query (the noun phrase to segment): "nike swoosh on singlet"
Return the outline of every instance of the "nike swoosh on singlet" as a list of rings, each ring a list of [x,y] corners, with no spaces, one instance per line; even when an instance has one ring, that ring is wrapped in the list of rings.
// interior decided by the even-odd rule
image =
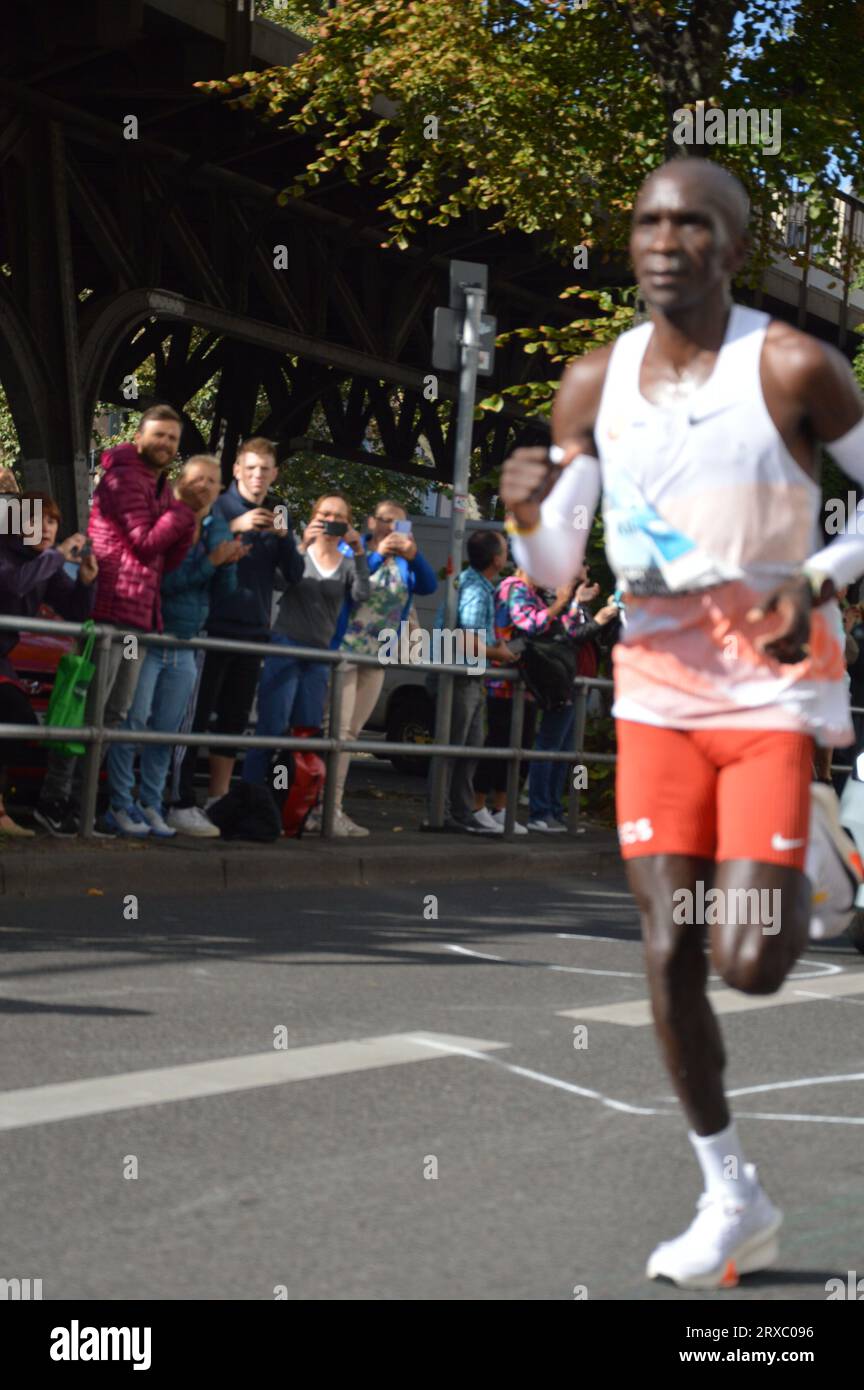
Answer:
[[[688,411],[689,417],[689,424],[695,425],[715,416],[735,408],[735,402],[727,402],[710,408],[706,408],[701,411],[695,410]]]
[[[805,841],[803,839],[797,840],[787,840],[778,833],[775,833],[772,837],[771,844],[773,849],[780,851],[790,850],[804,846]]]

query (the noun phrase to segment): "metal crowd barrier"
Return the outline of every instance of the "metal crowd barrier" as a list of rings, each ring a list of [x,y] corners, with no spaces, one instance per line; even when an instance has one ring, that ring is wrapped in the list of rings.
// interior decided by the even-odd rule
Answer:
[[[169,635],[129,633],[112,626],[96,624],[93,660],[96,668],[92,683],[99,719],[94,725],[68,728],[0,723],[0,739],[54,742],[79,742],[85,744],[80,830],[84,838],[93,838],[100,767],[105,746],[111,742],[237,748],[256,748],[315,751],[326,755],[327,770],[322,810],[322,835],[328,839],[333,837],[337,759],[342,752],[388,754],[439,759],[504,760],[509,762],[503,839],[513,840],[521,761],[615,764],[616,754],[590,753],[581,747],[585,734],[588,690],[592,688],[612,689],[611,679],[577,677],[572,747],[568,750],[542,751],[520,747],[526,689],[521,674],[505,667],[490,667],[483,671],[467,666],[388,660],[386,666],[433,674],[442,679],[480,679],[494,670],[495,679],[509,680],[514,684],[510,728],[510,748],[466,747],[462,745],[401,743],[373,740],[343,740],[339,738],[344,678],[351,665],[382,666],[378,658],[334,651],[207,637],[180,639]],[[267,657],[301,659],[333,666],[329,703],[329,726],[337,736],[308,738],[181,732],[133,731],[104,727],[107,657],[112,643],[134,636],[139,646],[242,653]],[[80,637],[83,627],[81,623],[0,615],[0,630]],[[438,804],[431,807],[430,826],[439,830],[443,823],[443,779],[439,779]],[[571,834],[579,828],[579,794],[570,796],[569,823]]]

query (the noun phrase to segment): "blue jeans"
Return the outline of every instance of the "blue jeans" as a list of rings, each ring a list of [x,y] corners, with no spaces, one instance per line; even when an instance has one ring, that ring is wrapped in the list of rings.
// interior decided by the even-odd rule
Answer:
[[[327,663],[303,662],[289,657],[275,658],[269,657],[264,660],[258,691],[258,716],[256,730],[258,736],[279,736],[292,727],[322,728],[329,680],[329,667]],[[243,766],[243,780],[264,785],[274,749],[246,749]],[[289,638],[274,631],[271,642],[284,647],[298,646]]]
[[[146,730],[175,732],[179,729],[196,681],[196,661],[194,651],[149,646],[144,656],[133,702],[121,728],[133,731]],[[140,747],[140,800],[142,805],[157,808],[161,806],[173,748],[170,744],[147,744]],[[133,802],[135,745],[130,743],[108,745],[107,768],[112,809],[119,811]]]
[[[566,762],[556,763],[546,761],[530,763],[529,775],[529,819],[563,819],[564,813],[562,798],[567,778],[568,766]],[[571,704],[562,709],[543,711],[534,747],[539,751],[561,751],[570,747],[575,717],[575,705]]]

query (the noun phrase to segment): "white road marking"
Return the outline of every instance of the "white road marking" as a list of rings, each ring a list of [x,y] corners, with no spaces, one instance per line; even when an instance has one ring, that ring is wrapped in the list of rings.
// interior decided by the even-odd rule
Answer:
[[[559,972],[593,976],[645,980],[644,971],[634,971],[610,970],[554,964],[540,961],[520,960],[510,960],[504,957],[480,952],[454,944],[444,943],[444,949],[456,953],[497,963],[538,968]],[[838,974],[843,972],[844,967],[831,963],[810,961],[812,969],[788,977],[789,981],[817,978],[827,974]],[[710,976],[710,981],[719,981],[721,976]],[[605,938],[585,938],[598,941]]]
[[[424,1045],[492,1064],[512,1074],[588,1099],[599,1101],[603,1106],[625,1114],[652,1117],[665,1117],[679,1114],[678,1108],[667,1110],[648,1107],[639,1107],[553,1076],[506,1062],[499,1058],[464,1047],[433,1039],[433,1035],[426,1035]],[[776,1121],[864,1125],[864,1117],[821,1116],[764,1112],[742,1112],[735,1110],[736,1117]],[[826,1079],[840,1081],[858,1077],[835,1077]],[[751,1092],[729,1092],[732,1096]],[[751,1090],[771,1089],[771,1087],[756,1087]],[[779,1083],[791,1086],[799,1083]],[[821,1078],[814,1078],[813,1085]]]
[[[732,1014],[791,1004],[799,1004],[810,1001],[805,992],[795,989],[788,983],[773,995],[745,995],[733,990],[708,990],[707,995],[716,1014]],[[634,1027],[647,1026],[653,1022],[649,999],[641,999],[559,1011],[559,1016],[612,1023]],[[851,974],[836,973],[824,979],[821,988],[825,997],[835,998],[846,995],[864,993],[864,970]],[[806,978],[798,975],[789,980]]]
[[[619,944],[638,944],[639,939],[617,938],[613,938],[588,934],[566,933],[559,932],[555,934],[558,939],[579,940],[605,942],[609,942]]]
[[[740,1118],[784,1121],[789,1122],[823,1123],[859,1126],[864,1125],[864,1117],[850,1117],[775,1113],[767,1112],[743,1112],[735,1110],[735,1119]]]
[[[796,990],[795,993],[810,998],[823,999],[828,999],[834,1002],[844,1003],[862,1006],[864,1001],[850,998],[840,998],[834,999],[832,996],[814,991]]]
[[[506,1063],[485,1053],[443,1042],[441,1039],[433,1040],[433,1035],[426,1035],[425,1043],[427,1047],[440,1049],[477,1060],[491,1062],[512,1074],[534,1080],[558,1089],[590,1099],[598,1100],[606,1107],[629,1114],[649,1116],[676,1113],[637,1106],[608,1097],[597,1091],[582,1087],[555,1077],[510,1063]]]
[[[605,970],[568,966],[555,965],[544,962],[518,961],[512,961],[502,957],[483,953],[459,946],[445,943],[444,949],[457,953],[489,961],[511,965],[525,965],[557,971],[609,977],[644,979],[644,973],[638,972]]]
[[[864,1072],[848,1074],[834,1074],[825,1076],[800,1078],[778,1082],[766,1083],[732,1090],[726,1093],[732,1097],[768,1092],[777,1090],[794,1089],[808,1086],[819,1085],[838,1084],[847,1082],[864,1080]]]
[[[97,1077],[0,1093],[0,1130],[10,1130],[43,1123],[260,1088],[426,1060],[468,1047],[480,1057],[488,1050],[504,1048],[507,1043],[431,1033],[404,1033],[217,1059],[212,1061]],[[437,1053],[433,1050],[440,1043],[446,1051]]]

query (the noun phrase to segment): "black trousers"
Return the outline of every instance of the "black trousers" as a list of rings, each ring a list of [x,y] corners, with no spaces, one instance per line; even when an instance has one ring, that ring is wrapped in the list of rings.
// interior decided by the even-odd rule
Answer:
[[[27,695],[18,686],[3,680],[0,684],[0,723],[37,725],[38,721]],[[0,769],[22,765],[41,767],[44,763],[44,754],[41,746],[34,749],[27,746],[25,741],[17,738],[10,739],[0,738]]]
[[[485,747],[510,747],[510,723],[512,711],[512,699],[495,697],[490,694],[487,698],[487,736],[485,740]],[[485,760],[478,760],[474,781],[475,789],[479,792],[506,792],[509,762],[505,760]],[[533,748],[537,717],[537,708],[535,702],[526,700],[524,708],[521,747],[528,749]],[[523,785],[528,773],[528,761],[520,764],[519,787]]]
[[[242,735],[247,726],[259,679],[262,659],[250,654],[208,651],[204,661],[193,723],[193,732],[211,732],[229,735]],[[181,766],[179,807],[189,807],[195,805],[194,784],[199,748],[188,746]],[[214,750],[217,756],[230,757],[236,755],[235,750],[223,747]]]

